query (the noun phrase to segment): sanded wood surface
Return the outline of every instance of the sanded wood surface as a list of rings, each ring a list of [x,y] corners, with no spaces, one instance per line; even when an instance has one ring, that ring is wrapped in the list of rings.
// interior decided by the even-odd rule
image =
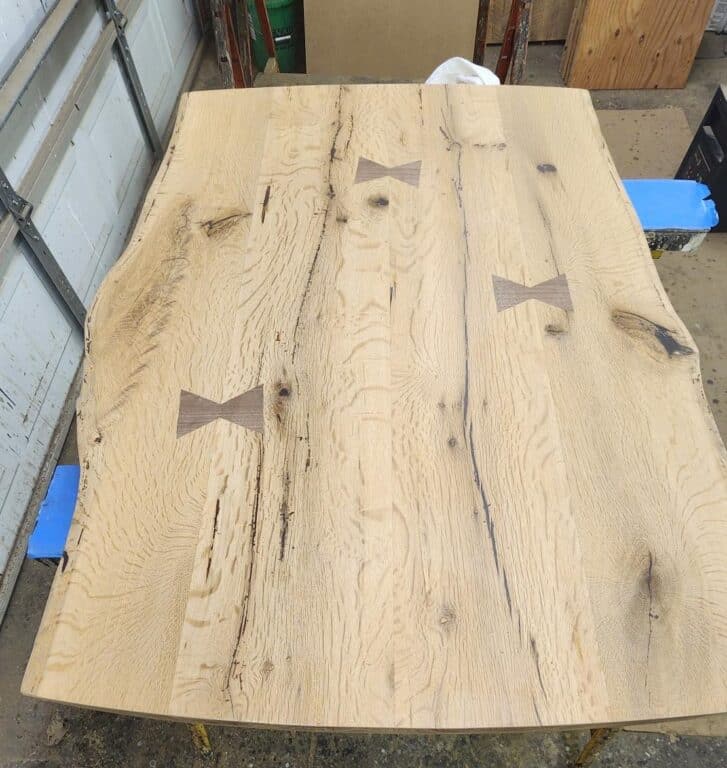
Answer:
[[[710,0],[576,0],[563,57],[561,71],[567,85],[582,88],[599,89],[682,88],[686,83],[714,3]]]
[[[587,93],[562,89],[399,86],[347,86],[190,94],[170,146],[126,254],[104,282],[89,317],[79,427],[82,476],[78,507],[22,688],[34,696],[127,712],[238,723],[356,729],[480,730],[642,721],[727,711],[727,461],[702,390],[695,344],[671,307],[604,143]],[[183,391],[205,400],[203,423],[177,436]],[[386,171],[355,182],[363,159]],[[263,387],[262,432],[255,420],[254,388]]]

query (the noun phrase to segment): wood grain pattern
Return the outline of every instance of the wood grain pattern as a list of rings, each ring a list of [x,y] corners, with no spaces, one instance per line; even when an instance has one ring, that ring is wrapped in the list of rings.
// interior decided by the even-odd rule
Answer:
[[[609,158],[587,93],[560,89],[408,86],[224,90],[190,95],[127,252],[103,283],[89,317],[79,424],[82,479],[66,556],[55,580],[22,689],[33,696],[132,713],[275,726],[385,730],[482,730],[646,721],[727,712],[727,460],[702,392],[695,344],[667,301],[636,218]],[[220,418],[177,439],[176,428],[181,389],[222,404],[257,386],[265,388],[262,434]],[[499,313],[491,275],[532,287],[566,274],[573,312],[533,300]],[[354,184],[361,156],[394,167],[422,159],[419,188],[387,176]]]
[[[492,279],[497,309],[500,312],[532,299],[540,301],[571,312],[573,308],[566,275],[560,275],[533,286],[526,286],[495,275],[493,274]]]
[[[182,390],[180,394],[177,424],[177,438],[208,424],[217,419],[224,419],[238,425],[255,431],[262,432],[264,427],[263,412],[263,387],[259,386],[223,403],[218,403],[190,392]]]
[[[534,0],[533,4],[529,38],[530,42],[564,40],[567,35],[570,21],[573,11],[575,0]],[[488,43],[498,43],[502,41],[508,14],[511,4],[511,0],[490,0],[490,8],[487,39]]]
[[[388,177],[401,181],[412,186],[418,187],[421,169],[421,161],[416,161],[396,166],[388,167],[366,158],[360,158],[358,164],[354,184],[362,183]]]
[[[713,5],[713,0],[577,0],[567,38],[561,69],[566,84],[575,87],[594,89],[635,88],[681,88],[686,84]]]

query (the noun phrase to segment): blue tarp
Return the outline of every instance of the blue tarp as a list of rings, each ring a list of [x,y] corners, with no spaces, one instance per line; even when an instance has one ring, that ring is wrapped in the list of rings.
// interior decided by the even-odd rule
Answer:
[[[34,530],[29,539],[27,556],[34,559],[43,558],[60,558],[63,552],[77,498],[80,476],[80,467],[76,465],[60,465],[56,468],[45,499],[41,504]]]
[[[644,230],[670,230],[703,231],[711,229],[718,223],[718,216],[714,201],[707,199],[711,192],[706,185],[695,181],[667,179],[639,179],[622,181],[638,216]]]

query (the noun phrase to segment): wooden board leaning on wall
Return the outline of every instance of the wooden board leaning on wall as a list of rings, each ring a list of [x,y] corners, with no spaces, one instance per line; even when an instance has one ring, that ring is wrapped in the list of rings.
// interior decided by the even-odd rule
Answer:
[[[317,75],[423,80],[444,60],[453,56],[472,57],[479,0],[452,0],[446,4],[435,0],[421,0],[391,3],[387,0],[350,0],[338,4],[332,13],[329,0],[305,0],[306,49],[308,74]],[[534,0],[530,41],[565,40],[574,0]],[[511,0],[491,0],[488,39],[490,43],[501,41]]]
[[[567,85],[592,89],[627,89],[682,88],[686,83],[715,0],[576,0],[561,66],[562,74]]]
[[[567,35],[574,6],[576,0],[534,0],[533,4],[529,38],[530,42],[564,40]],[[503,36],[512,0],[490,0],[490,11],[488,29],[488,44],[502,41]]]

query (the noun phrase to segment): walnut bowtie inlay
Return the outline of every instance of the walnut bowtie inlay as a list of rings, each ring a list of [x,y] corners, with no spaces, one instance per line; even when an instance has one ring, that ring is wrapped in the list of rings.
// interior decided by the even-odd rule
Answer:
[[[354,184],[370,181],[380,178],[389,177],[396,179],[412,186],[418,187],[421,167],[421,160],[391,167],[385,166],[363,157],[360,157],[358,164]]]
[[[492,276],[493,287],[498,313],[528,300],[535,299],[567,311],[572,311],[573,307],[566,275],[562,273],[556,277],[532,286],[523,285],[495,275]]]
[[[184,390],[180,391],[179,411],[177,425],[177,434],[178,438],[217,419],[223,419],[251,430],[263,432],[263,386],[258,386],[223,403],[218,403]]]

